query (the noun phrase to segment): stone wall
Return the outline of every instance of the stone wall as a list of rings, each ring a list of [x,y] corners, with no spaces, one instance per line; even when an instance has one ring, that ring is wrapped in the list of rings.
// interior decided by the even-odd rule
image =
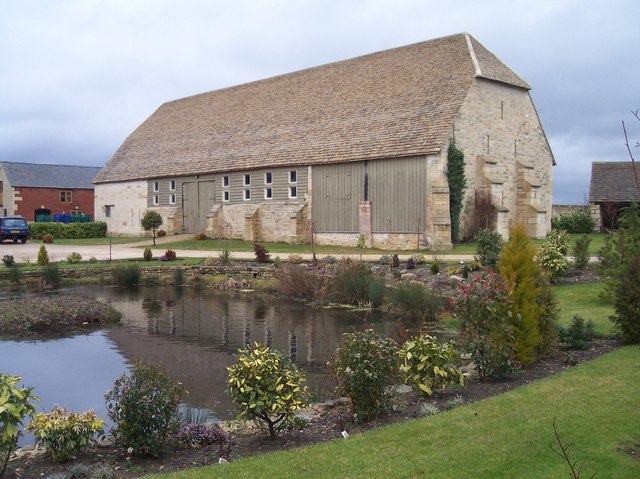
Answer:
[[[109,235],[136,236],[141,236],[145,234],[140,222],[147,208],[147,181],[132,181],[134,182],[96,184],[95,189],[95,220],[107,222],[107,231]],[[164,211],[163,222],[167,222],[169,211]]]
[[[551,209],[551,172],[553,157],[528,91],[488,80],[476,79],[455,121],[453,135],[458,146],[465,154],[467,186],[461,224],[461,232],[467,235],[472,233],[475,196],[475,191],[484,191],[489,193],[502,215],[500,227],[504,229],[515,223],[525,224],[530,235],[543,238],[550,229]]]

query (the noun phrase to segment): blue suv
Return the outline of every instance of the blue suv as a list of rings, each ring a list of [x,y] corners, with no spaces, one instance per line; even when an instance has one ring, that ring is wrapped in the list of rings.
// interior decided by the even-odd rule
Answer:
[[[25,218],[18,216],[9,216],[5,217],[0,217],[0,242],[10,239],[16,244],[19,239],[23,244],[27,241],[29,234],[29,227]]]

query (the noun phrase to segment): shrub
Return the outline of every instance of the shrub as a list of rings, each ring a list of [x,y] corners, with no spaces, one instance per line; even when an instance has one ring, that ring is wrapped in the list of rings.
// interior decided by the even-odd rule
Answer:
[[[153,257],[153,254],[151,249],[149,248],[145,248],[143,252],[143,257],[144,261],[151,261]]]
[[[456,264],[452,265],[446,267],[445,272],[448,275],[464,275],[465,267],[467,272],[479,271],[482,267],[480,262],[475,260],[468,263],[461,262],[460,264]]]
[[[21,388],[17,387],[21,380],[20,376],[13,376],[7,373],[0,372],[0,477],[3,476],[10,457],[16,447],[20,433],[19,428],[23,425],[23,421],[28,417],[32,417],[36,413],[32,402],[40,400],[32,394],[33,388]]]
[[[601,277],[606,278],[607,289],[604,295],[604,299],[613,300],[615,292],[621,280],[625,273],[628,262],[630,258],[640,256],[640,205],[634,203],[623,209],[619,221],[619,228],[615,233],[605,239],[605,245],[599,250],[599,261],[596,265],[596,269]]]
[[[254,243],[253,245],[255,257],[256,257],[257,262],[262,263],[268,263],[270,258],[270,255],[268,250],[263,246],[257,243]]]
[[[624,342],[631,343],[640,343],[640,256],[634,256],[629,259],[624,271],[623,275],[615,290],[615,314],[611,318],[619,335]]]
[[[424,255],[420,253],[415,253],[417,254],[413,254],[411,257],[416,265],[420,265],[425,264],[425,259]]]
[[[584,208],[573,212],[559,215],[552,217],[551,222],[552,228],[555,230],[564,230],[570,233],[590,233],[594,230],[595,223],[587,208]]]
[[[304,374],[292,363],[291,359],[280,352],[256,343],[239,351],[240,355],[237,362],[227,368],[229,372],[228,383],[228,391],[234,401],[240,405],[240,417],[254,418],[267,424],[271,439],[275,439],[277,432],[277,427],[280,423],[289,419],[294,415],[296,410],[307,406],[307,389],[304,383]]]
[[[516,358],[521,364],[527,364],[536,359],[536,349],[541,342],[538,319],[540,308],[537,302],[537,297],[539,293],[538,280],[540,272],[538,264],[534,261],[535,251],[521,224],[510,229],[510,240],[502,249],[498,266],[501,275],[508,282],[513,306],[513,314],[510,318],[514,331],[516,340],[515,344]]]
[[[8,269],[8,275],[7,275],[10,282],[16,285],[20,285],[22,278],[22,270],[16,265],[13,266]]]
[[[181,423],[176,433],[173,437],[173,441],[177,443],[180,447],[187,448],[199,448],[218,443],[222,445],[222,443],[232,443],[232,437],[217,424],[201,423],[189,423],[187,424]]]
[[[394,340],[377,335],[373,330],[367,330],[363,332],[343,333],[341,345],[336,351],[335,362],[335,368],[339,390],[349,398],[358,422],[366,422],[373,419],[389,410],[391,394],[390,387],[394,384],[397,373],[397,346]]]
[[[483,266],[492,266],[497,263],[503,243],[503,239],[499,232],[489,229],[482,229],[475,236],[477,259]]]
[[[325,264],[335,264],[337,261],[336,257],[331,255],[329,255],[320,259],[320,263]]]
[[[59,286],[62,280],[61,274],[57,263],[47,263],[41,273],[43,281],[46,285],[54,287],[54,288]]]
[[[391,267],[394,268],[399,268],[400,264],[399,256],[396,254],[394,254],[391,259]]]
[[[72,253],[68,255],[66,261],[69,263],[79,263],[82,261],[82,257],[79,253],[75,252],[72,252]]]
[[[37,260],[38,265],[43,266],[47,265],[49,262],[49,258],[48,253],[43,243],[40,248],[38,253]]]
[[[196,233],[194,236],[194,240],[199,241],[206,240],[207,238],[205,233],[199,232],[201,233]]]
[[[558,335],[558,329],[557,325],[560,309],[556,296],[552,287],[545,275],[539,275],[537,279],[537,283],[539,290],[536,301],[539,307],[538,324],[538,328],[541,339],[541,341],[537,348],[538,354],[543,357],[550,354],[556,350]]]
[[[320,273],[316,270],[308,271],[304,268],[297,265],[285,265],[276,271],[275,275],[278,281],[276,288],[279,294],[284,296],[298,299],[309,300],[320,298],[324,293],[326,283],[326,279],[323,273]]]
[[[33,421],[27,426],[28,431],[33,431],[36,443],[45,446],[51,453],[54,462],[65,462],[78,450],[89,446],[93,440],[95,435],[104,435],[104,420],[97,417],[93,411],[88,411],[82,414],[72,412],[68,414],[64,408],[54,406],[51,412],[37,414]]]
[[[95,468],[92,474],[90,479],[112,479],[116,478],[114,470],[110,465],[106,464],[102,464]]]
[[[555,229],[547,234],[545,243],[549,245],[558,251],[563,255],[567,255],[569,251],[569,237],[567,231],[563,230],[557,230]]]
[[[140,282],[141,274],[140,267],[136,264],[131,264],[127,265],[118,265],[113,268],[112,273],[115,283],[119,286],[132,286],[137,284]]]
[[[586,323],[581,316],[575,315],[572,320],[571,325],[567,328],[559,327],[558,329],[560,341],[568,345],[570,349],[585,350],[589,348],[591,341],[595,335],[595,328],[594,323],[589,319]]]
[[[110,432],[116,445],[125,448],[132,448],[135,455],[158,456],[163,450],[168,439],[178,426],[177,413],[185,393],[181,383],[172,379],[162,365],[137,362],[132,369],[130,376],[123,375],[115,381],[114,387],[105,396],[107,413],[114,425]]]
[[[407,270],[411,270],[415,269],[416,266],[415,261],[413,258],[414,257],[409,257],[406,262],[406,266],[405,266]]]
[[[400,364],[399,369],[404,383],[409,385],[419,394],[429,397],[435,389],[444,388],[455,384],[464,385],[464,374],[455,366],[457,359],[453,342],[441,344],[433,336],[422,334],[404,343],[399,352]]]
[[[227,265],[231,263],[232,256],[230,250],[226,247],[219,256],[220,263],[224,265]]]
[[[572,252],[574,259],[574,264],[577,270],[581,270],[585,268],[589,263],[590,257],[588,249],[591,242],[591,238],[585,234],[583,237],[576,240]]]
[[[2,260],[6,267],[10,267],[14,266],[15,262],[13,255],[4,255],[2,259]]]
[[[536,258],[538,262],[545,272],[552,283],[563,277],[570,264],[567,259],[558,247],[551,242],[546,241],[542,244],[537,253]]]
[[[38,239],[42,239],[45,234],[49,234],[58,239],[77,239],[100,238],[106,237],[107,227],[106,222],[72,223],[67,224],[58,222],[41,222],[39,223],[32,223],[29,225],[30,235]]]
[[[471,354],[480,376],[503,376],[512,372],[517,366],[515,359],[515,337],[512,324],[512,307],[509,295],[509,289],[504,279],[494,272],[490,271],[472,281],[467,285],[458,282],[456,294],[451,301],[453,314],[457,317],[460,323],[460,344],[464,351]]]
[[[390,303],[395,314],[404,319],[414,322],[422,322],[424,321],[435,322],[438,316],[443,309],[445,304],[443,298],[436,295],[420,283],[414,282],[400,284],[397,288],[391,290],[390,299]]]
[[[290,254],[288,258],[288,262],[295,265],[303,263],[304,260],[303,259],[302,255],[298,254]]]
[[[434,259],[432,263],[431,262],[430,270],[433,275],[438,275],[440,271],[441,265],[440,261],[435,258]]]
[[[379,264],[387,266],[391,264],[391,256],[389,255],[383,255],[379,258],[378,262]]]
[[[159,229],[157,232],[157,237],[163,237],[167,235],[166,231],[162,229]]]
[[[171,250],[166,250],[166,252],[158,259],[161,261],[175,261],[176,259],[176,255],[175,251]]]
[[[71,477],[71,479],[75,479],[88,478],[91,476],[91,467],[83,463],[76,463],[71,466],[69,470]]]
[[[42,242],[48,244],[49,244],[53,243],[54,239],[54,237],[50,234],[44,234],[42,237]]]
[[[328,285],[328,293],[331,299],[338,302],[363,306],[369,305],[376,307],[382,303],[385,288],[384,279],[375,275],[366,263],[362,262],[355,262],[349,259],[346,259],[339,262],[336,267],[334,276],[330,281]]]

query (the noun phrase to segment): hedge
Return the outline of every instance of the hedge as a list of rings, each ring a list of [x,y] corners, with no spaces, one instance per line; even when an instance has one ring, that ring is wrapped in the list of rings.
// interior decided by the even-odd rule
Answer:
[[[30,224],[30,234],[32,238],[40,239],[45,234],[51,234],[56,239],[81,239],[106,237],[107,227],[106,222],[76,223],[71,223],[67,224],[59,222],[39,222]]]

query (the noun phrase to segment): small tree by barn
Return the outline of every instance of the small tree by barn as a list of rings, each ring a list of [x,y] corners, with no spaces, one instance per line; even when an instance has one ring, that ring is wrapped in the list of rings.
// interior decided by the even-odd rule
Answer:
[[[141,221],[142,227],[147,231],[151,230],[153,235],[153,245],[156,246],[155,238],[156,240],[156,230],[162,225],[163,221],[161,216],[157,211],[147,210],[144,215]]]

